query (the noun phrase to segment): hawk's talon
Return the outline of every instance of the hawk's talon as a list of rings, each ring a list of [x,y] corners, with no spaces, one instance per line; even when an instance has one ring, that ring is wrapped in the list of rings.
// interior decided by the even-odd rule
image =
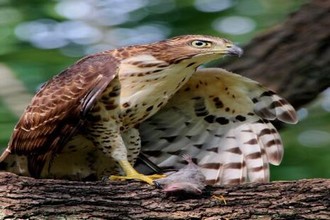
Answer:
[[[224,203],[224,205],[228,205],[227,204],[225,197],[221,195],[215,195],[213,194],[211,198],[218,200]]]
[[[159,182],[155,181],[153,182],[156,188],[158,189],[162,189],[163,188]]]
[[[130,175],[124,176],[116,176],[114,175],[109,177],[110,180],[131,180],[129,179],[144,181],[142,182],[146,182],[151,185],[155,185],[154,180],[157,179],[165,177],[165,175],[161,175],[157,174],[153,175],[147,175],[141,174],[136,172],[136,173]],[[156,186],[157,188],[157,185]]]
[[[120,160],[122,161],[118,161],[118,162],[120,166],[123,170],[125,172],[126,176],[110,176],[109,179],[112,180],[130,180],[128,179],[139,180],[145,182],[146,182],[151,185],[154,185],[154,180],[157,179],[166,177],[165,175],[161,174],[145,175],[137,172],[127,160]]]

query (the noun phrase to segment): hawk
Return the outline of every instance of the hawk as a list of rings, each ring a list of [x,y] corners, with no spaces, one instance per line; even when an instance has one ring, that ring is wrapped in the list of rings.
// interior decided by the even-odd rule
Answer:
[[[282,157],[283,149],[278,132],[267,120],[277,119],[291,123],[296,123],[295,111],[285,100],[252,81],[220,69],[195,70],[202,64],[227,55],[242,55],[242,50],[226,39],[201,35],[185,35],[150,44],[130,46],[94,54],[83,58],[44,84],[34,97],[17,123],[7,148],[0,157],[0,167],[8,171],[37,178],[62,178],[76,180],[86,180],[99,179],[111,175],[122,175],[112,178],[127,179],[137,179],[153,185],[153,176],[147,176],[137,172],[133,166],[141,150],[156,164],[162,167],[171,167],[178,168],[182,165],[180,153],[188,153],[201,168],[208,182],[215,184],[236,182],[268,180],[268,163],[278,164]]]

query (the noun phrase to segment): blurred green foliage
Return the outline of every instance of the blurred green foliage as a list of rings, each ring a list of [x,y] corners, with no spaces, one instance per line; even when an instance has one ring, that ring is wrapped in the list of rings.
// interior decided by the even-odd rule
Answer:
[[[285,151],[283,161],[279,167],[272,167],[272,178],[286,180],[308,178],[321,178],[319,177],[330,178],[330,172],[329,166],[330,156],[330,118],[329,109],[325,112],[326,106],[322,108],[322,104],[330,104],[330,100],[329,91],[328,89],[320,98],[309,105],[307,109],[301,109],[308,112],[308,116],[304,117],[297,125],[290,125],[280,133],[285,145]]]
[[[240,44],[245,44],[258,33],[273,27],[282,22],[292,12],[298,9],[306,0],[270,0],[266,1],[260,0],[153,0],[98,0],[94,1],[82,0],[62,0],[54,1],[32,0],[28,1],[8,0],[0,0],[0,61],[10,67],[18,79],[23,82],[30,93],[34,93],[41,84],[85,54],[130,44],[145,43],[183,34],[199,34],[220,35]],[[283,130],[282,134],[286,149],[284,160],[280,167],[272,167],[272,179],[290,179],[320,177],[330,177],[328,166],[330,159],[329,141],[313,146],[304,146],[304,136],[314,134],[321,136],[329,134],[329,114],[319,103],[301,112],[308,112],[309,116],[298,124]],[[0,146],[6,146],[17,118],[3,102],[0,96]],[[307,130],[315,130],[320,132],[308,133]]]

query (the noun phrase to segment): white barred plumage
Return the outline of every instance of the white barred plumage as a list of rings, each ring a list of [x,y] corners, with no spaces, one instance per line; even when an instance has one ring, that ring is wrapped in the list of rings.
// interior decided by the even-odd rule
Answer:
[[[141,124],[140,131],[142,142],[142,152],[154,163],[165,169],[179,169],[185,164],[180,155],[185,154],[191,155],[196,163],[200,166],[209,184],[234,184],[248,181],[257,182],[264,182],[269,181],[269,164],[279,165],[283,155],[283,147],[280,136],[274,127],[268,120],[278,119],[287,123],[297,123],[296,112],[289,103],[275,94],[254,81],[219,68],[205,68],[197,71],[186,85],[182,87],[166,106],[155,115]]]

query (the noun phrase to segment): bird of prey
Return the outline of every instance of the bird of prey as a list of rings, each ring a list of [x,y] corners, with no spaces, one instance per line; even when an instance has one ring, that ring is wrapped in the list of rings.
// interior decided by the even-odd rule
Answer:
[[[201,70],[196,71],[197,67],[212,60],[228,55],[242,55],[242,50],[226,39],[201,35],[186,35],[150,44],[130,46],[94,54],[83,58],[44,84],[34,97],[17,123],[7,148],[0,157],[0,168],[19,174],[40,178],[63,178],[77,180],[101,179],[105,176],[114,175],[112,179],[137,179],[153,185],[153,176],[146,176],[136,171],[133,166],[141,149],[159,166],[168,166],[179,167],[178,153],[187,151],[200,164],[207,179],[216,183],[231,183],[237,176],[245,181],[247,173],[251,181],[268,179],[268,163],[278,164],[282,156],[282,146],[278,133],[267,120],[278,119],[288,122],[296,122],[295,111],[285,100],[270,92],[254,82],[219,69]]]

